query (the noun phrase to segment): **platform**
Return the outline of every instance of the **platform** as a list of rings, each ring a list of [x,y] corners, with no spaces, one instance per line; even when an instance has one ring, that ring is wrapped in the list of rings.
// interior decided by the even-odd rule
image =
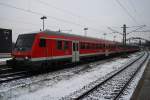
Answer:
[[[143,75],[139,83],[133,96],[131,100],[150,100],[150,59],[149,61]]]

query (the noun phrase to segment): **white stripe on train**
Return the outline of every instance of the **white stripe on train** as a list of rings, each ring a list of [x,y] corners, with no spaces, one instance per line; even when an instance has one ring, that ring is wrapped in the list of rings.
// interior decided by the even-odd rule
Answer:
[[[49,60],[53,60],[67,58],[72,58],[72,55],[67,55],[63,56],[59,56],[45,57],[33,58],[29,59],[32,61],[36,61]],[[98,53],[94,53],[86,54],[82,54],[78,55],[81,57],[86,56],[91,56],[100,55],[104,55],[106,53],[104,52],[100,52]],[[107,54],[115,53],[117,52],[110,52]]]

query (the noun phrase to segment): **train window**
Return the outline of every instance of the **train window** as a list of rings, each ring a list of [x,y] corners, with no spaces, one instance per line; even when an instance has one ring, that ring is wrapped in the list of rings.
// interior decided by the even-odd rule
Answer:
[[[88,43],[86,43],[86,49],[88,49]]]
[[[98,44],[96,44],[96,49],[98,49]]]
[[[76,43],[76,51],[78,51],[78,43]]]
[[[80,49],[82,49],[82,43],[80,41]]]
[[[97,49],[97,44],[95,44],[95,49]]]
[[[90,42],[90,49],[92,49],[92,44]]]
[[[93,42],[91,45],[91,49],[93,49]]]
[[[89,43],[87,43],[87,49],[89,49]]]
[[[103,48],[106,48],[106,46],[107,45],[103,44]]]
[[[98,48],[100,49],[101,48],[101,44],[98,44]]]
[[[101,48],[104,48],[104,46],[105,45],[101,44]]]
[[[80,49],[83,49],[83,43],[81,41],[80,45]]]
[[[39,46],[42,47],[46,47],[46,40],[44,39],[40,39]]]
[[[64,48],[65,50],[69,48],[69,42],[68,41],[64,41]]]
[[[84,43],[84,48],[87,49],[87,43]]]
[[[81,43],[81,49],[84,49],[85,48],[84,43]]]
[[[91,44],[87,43],[87,49],[90,49],[90,45]]]
[[[98,49],[100,49],[100,44],[98,44]]]
[[[88,44],[84,43],[84,48],[87,49],[87,45]]]
[[[102,48],[102,44],[100,44],[100,48]]]
[[[89,47],[87,42],[86,45],[86,49],[90,48]]]
[[[76,47],[74,46],[76,46],[74,42],[73,45],[73,51],[76,51]]]
[[[97,48],[96,47],[95,43],[94,45],[93,43],[93,49]]]
[[[84,49],[84,43],[81,42],[80,45],[80,49]]]
[[[107,45],[105,45],[106,50],[107,49]]]
[[[105,46],[108,50],[108,45],[106,45]]]
[[[95,49],[95,44],[93,44],[92,48]]]
[[[57,40],[57,49],[60,49],[61,51],[62,47],[62,41],[61,40]]]
[[[113,48],[115,48],[115,45],[113,45]]]
[[[96,49],[96,44],[94,44],[94,49]]]

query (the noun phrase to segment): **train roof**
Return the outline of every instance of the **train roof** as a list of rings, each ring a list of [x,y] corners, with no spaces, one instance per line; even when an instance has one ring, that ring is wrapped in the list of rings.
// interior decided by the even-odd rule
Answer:
[[[29,33],[26,34],[35,34],[42,33],[53,36],[62,36],[69,37],[73,38],[71,37],[78,38],[79,38],[83,40],[87,40],[85,39],[94,41],[96,40],[97,41],[106,42],[112,44],[122,44],[120,42],[116,42],[108,40],[100,39],[101,38],[96,38],[92,37],[84,36],[73,34],[66,33],[57,31],[45,30],[44,31],[40,31]]]
[[[122,43],[120,42],[115,41],[114,43],[114,41],[106,40],[98,38],[91,37],[78,35],[74,34],[71,34],[57,31],[45,30],[43,31],[38,31],[30,33],[25,33],[28,34],[37,34],[42,33],[53,36],[62,36],[71,37],[80,38],[84,40],[86,39],[94,41],[96,41],[94,40],[99,41],[106,42],[112,44],[122,45]],[[134,45],[129,44],[126,44],[126,46],[132,46]]]
[[[106,41],[110,43],[114,43],[114,41],[106,40],[98,38],[91,37],[78,35],[74,34],[65,33],[57,31],[46,30],[39,32],[42,33],[40,32],[50,35],[54,35],[61,36],[72,37],[84,39],[94,40],[101,41]]]

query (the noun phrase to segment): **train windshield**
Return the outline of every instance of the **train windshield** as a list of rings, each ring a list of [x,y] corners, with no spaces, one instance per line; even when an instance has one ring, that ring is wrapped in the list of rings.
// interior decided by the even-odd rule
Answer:
[[[26,51],[31,50],[35,36],[35,34],[22,34],[24,35],[19,35],[17,41],[15,45],[15,48],[13,49],[21,51]]]

